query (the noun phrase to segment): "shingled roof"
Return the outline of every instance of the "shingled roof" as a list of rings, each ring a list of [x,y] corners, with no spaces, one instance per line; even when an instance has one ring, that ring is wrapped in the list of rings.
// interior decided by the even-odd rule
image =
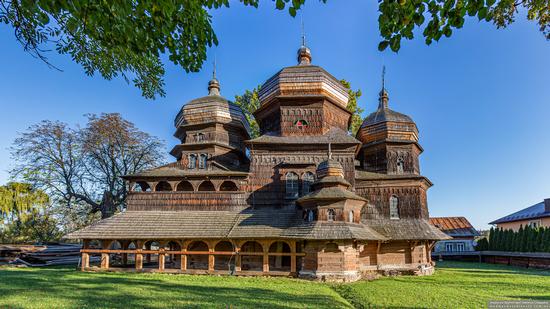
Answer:
[[[452,239],[450,237],[432,225],[427,220],[421,219],[400,219],[396,220],[388,219],[380,219],[378,220],[363,220],[362,223],[371,228],[380,234],[392,240],[441,240]]]
[[[169,164],[151,169],[136,173],[128,175],[123,176],[122,178],[129,179],[136,178],[159,177],[181,177],[204,176],[247,176],[248,172],[240,170],[226,170],[218,168],[214,168],[210,170],[199,169],[195,169],[191,170],[182,168],[179,162],[174,162]]]
[[[465,217],[430,217],[430,223],[439,229],[446,234],[452,237],[469,237],[480,236],[479,232],[475,229]]]
[[[181,239],[202,238],[286,238],[309,239],[350,239],[373,240],[385,240],[388,239],[365,225],[341,222],[304,222],[298,213],[261,209],[248,209],[240,212],[220,211],[127,211],[103,220],[65,236],[68,239],[164,239],[177,238]]]
[[[252,144],[250,143],[258,144],[269,143],[292,144],[326,144],[330,143],[335,144],[360,144],[361,142],[355,138],[351,136],[346,132],[339,128],[334,127],[329,130],[326,134],[322,135],[291,136],[280,136],[265,134],[257,138],[246,141],[246,143]]]

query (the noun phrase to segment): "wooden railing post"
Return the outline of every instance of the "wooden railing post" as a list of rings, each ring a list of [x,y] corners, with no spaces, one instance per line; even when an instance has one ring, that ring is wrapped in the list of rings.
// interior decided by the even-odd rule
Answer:
[[[264,273],[268,273],[269,271],[269,258],[268,254],[269,250],[269,247],[267,242],[263,242],[262,244],[263,250],[263,271]]]
[[[101,269],[109,269],[110,263],[109,258],[110,260],[110,256],[109,253],[102,253],[101,256]],[[102,248],[105,249],[109,249],[112,242],[113,241],[105,240],[103,241],[102,242]]]
[[[208,271],[214,271],[215,257],[213,254],[214,250],[214,246],[213,242],[208,242],[209,247],[208,264]]]
[[[186,271],[187,269],[187,256],[186,254],[182,254],[180,260],[180,268],[182,271]]]
[[[81,270],[84,271],[88,268],[89,268],[89,254],[87,253],[82,253],[81,266]]]
[[[235,246],[236,255],[235,264],[235,270],[236,272],[240,272],[241,270],[241,261],[240,248],[240,244],[236,243]]]
[[[143,268],[143,254],[141,253],[142,249],[140,248],[136,250],[135,259],[135,266],[136,270],[142,270]]]

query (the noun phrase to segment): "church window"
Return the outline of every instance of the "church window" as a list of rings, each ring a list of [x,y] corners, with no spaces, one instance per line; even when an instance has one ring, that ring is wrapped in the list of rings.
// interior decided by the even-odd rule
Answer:
[[[188,158],[189,159],[188,166],[189,169],[195,169],[196,165],[197,158],[196,154],[190,154]]]
[[[397,173],[399,174],[403,174],[404,172],[404,162],[403,158],[397,158]]]
[[[399,219],[399,200],[397,196],[393,195],[390,198],[390,219]]]
[[[205,169],[206,167],[207,155],[205,154],[200,154],[199,161],[199,169]]]
[[[306,209],[306,213],[305,218],[307,222],[311,222],[314,221],[314,212],[312,210],[308,209],[307,211]]]
[[[299,187],[298,182],[299,184],[299,178],[297,174],[293,172],[290,172],[286,174],[286,197],[289,198],[297,198],[298,196]]]
[[[315,178],[314,174],[310,172],[307,172],[303,174],[302,179],[302,195],[306,195],[306,194],[310,193],[311,187],[315,179]]]
[[[335,221],[336,213],[335,215],[335,210],[333,209],[328,209],[327,212],[327,221]]]
[[[348,221],[351,223],[355,222],[354,221],[354,211],[352,210],[350,210],[348,214]]]
[[[300,119],[295,122],[295,126],[299,129],[304,129],[308,127],[308,124],[306,120]]]
[[[205,141],[205,134],[203,133],[198,133],[197,136],[197,141],[200,142]]]

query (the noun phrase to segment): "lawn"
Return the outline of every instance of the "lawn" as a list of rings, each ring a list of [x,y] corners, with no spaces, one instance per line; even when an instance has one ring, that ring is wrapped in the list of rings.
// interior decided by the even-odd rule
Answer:
[[[113,273],[83,273],[67,268],[8,268],[0,269],[0,308],[114,308],[140,307],[145,308],[206,307],[213,308],[348,308],[352,307],[367,308],[484,308],[488,300],[533,299],[550,301],[550,272],[484,264],[443,262],[439,264],[435,276],[384,278],[369,282],[358,282],[351,284],[327,284],[284,278],[229,277],[153,274]]]

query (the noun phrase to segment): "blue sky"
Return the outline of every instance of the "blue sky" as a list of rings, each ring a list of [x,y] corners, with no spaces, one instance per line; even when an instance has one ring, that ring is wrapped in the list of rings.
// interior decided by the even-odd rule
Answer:
[[[538,30],[536,23],[527,21],[522,11],[515,23],[503,30],[498,30],[491,24],[471,19],[449,39],[427,46],[418,32],[416,40],[403,42],[399,53],[376,51],[379,40],[376,1],[329,1],[325,4],[309,0],[303,14],[308,44],[312,51],[314,63],[322,66],[338,78],[345,78],[364,93],[359,102],[365,110],[364,116],[376,109],[382,64],[387,66],[386,81],[390,96],[390,107],[413,117],[419,127],[421,142],[425,150],[421,157],[421,171],[435,183],[428,195],[430,214],[434,216],[466,216],[477,228],[485,228],[490,221],[550,197],[550,44]],[[211,74],[211,63],[215,54],[223,95],[230,98],[260,84],[281,68],[296,64],[295,55],[300,43],[300,18],[292,18],[286,12],[276,11],[271,1],[263,1],[258,10],[232,2],[232,8],[213,11],[214,27],[221,44],[209,50],[210,58],[201,72],[188,74],[171,64],[167,65],[166,86],[167,96],[153,101],[142,99],[139,91],[120,79],[106,81],[99,77],[86,77],[81,67],[71,62],[69,57],[49,54],[50,61],[63,69],[63,73],[53,70],[24,52],[8,27],[0,24],[0,184],[8,181],[11,162],[9,148],[17,133],[44,119],[64,121],[72,125],[84,123],[86,113],[118,112],[144,130],[165,140],[168,151],[175,143],[173,119],[180,107],[189,100],[206,94],[206,86]]]

